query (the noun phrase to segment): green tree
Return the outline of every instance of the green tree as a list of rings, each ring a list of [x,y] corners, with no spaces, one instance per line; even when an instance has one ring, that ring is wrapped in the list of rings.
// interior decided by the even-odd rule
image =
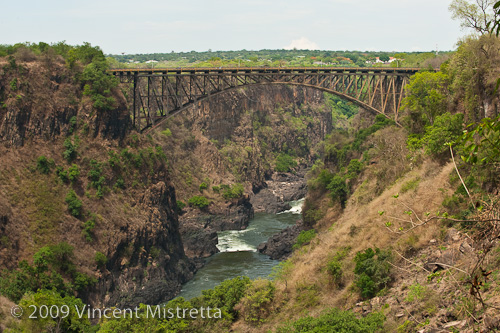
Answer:
[[[88,331],[91,327],[90,322],[86,315],[79,316],[77,311],[85,310],[85,306],[81,300],[72,296],[63,297],[55,291],[51,290],[41,290],[35,293],[31,292],[26,294],[22,299],[19,304],[25,310],[22,316],[19,325],[22,332],[81,332]],[[34,308],[39,311],[34,315],[34,318],[30,318]],[[45,315],[45,309],[47,309],[49,315]]]
[[[493,12],[493,1],[489,0],[476,0],[471,3],[465,0],[453,0],[448,9],[452,12],[452,18],[458,20],[463,28],[472,29],[476,32],[482,34],[488,33],[489,24],[488,23],[492,21],[494,17]]]
[[[422,140],[423,144],[424,144],[426,153],[436,155],[444,153],[449,151],[447,144],[455,143],[462,133],[463,127],[463,114],[460,113],[452,115],[448,112],[437,117],[434,123],[434,125],[426,127],[426,132]]]
[[[409,113],[410,117],[408,125],[413,133],[421,133],[426,125],[433,125],[435,117],[446,111],[447,102],[446,98],[447,94],[447,77],[444,73],[438,72],[422,72],[414,75],[407,86],[407,95],[403,102]]]
[[[79,199],[74,190],[70,190],[65,199],[66,202],[68,206],[68,209],[73,216],[78,217],[82,214],[81,213],[82,201]]]

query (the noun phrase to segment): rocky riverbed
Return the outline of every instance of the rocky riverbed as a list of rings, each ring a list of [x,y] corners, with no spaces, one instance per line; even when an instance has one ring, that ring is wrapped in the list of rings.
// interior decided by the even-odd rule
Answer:
[[[198,210],[188,210],[179,217],[180,223],[180,231],[184,246],[184,250],[187,256],[193,259],[209,257],[219,252],[217,232],[228,230],[243,230],[248,226],[248,222],[253,218],[255,212],[262,212],[270,214],[276,214],[290,209],[289,202],[305,197],[307,190],[305,177],[306,169],[303,168],[293,173],[274,173],[261,189],[251,196],[247,196],[223,206],[213,207],[202,213]],[[304,229],[300,220],[296,225],[289,227],[274,235],[266,242],[259,245],[258,251],[269,256],[273,259],[281,260],[290,255],[297,236]]]

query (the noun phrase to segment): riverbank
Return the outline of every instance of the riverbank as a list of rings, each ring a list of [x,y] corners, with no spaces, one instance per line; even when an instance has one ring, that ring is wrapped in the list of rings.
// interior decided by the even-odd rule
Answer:
[[[280,262],[277,260],[273,260],[267,255],[258,252],[257,248],[260,244],[287,227],[295,225],[300,218],[302,204],[304,200],[300,200],[290,202],[291,209],[280,214],[258,213],[255,216],[250,222],[247,228],[243,230],[231,230],[218,232],[218,242],[217,247],[220,252],[204,260],[204,266],[194,275],[193,279],[183,285],[181,293],[178,295],[187,299],[201,295],[202,290],[214,288],[218,284],[227,279],[231,279],[238,276],[247,276],[253,279],[260,278],[264,278],[271,274],[273,268]]]

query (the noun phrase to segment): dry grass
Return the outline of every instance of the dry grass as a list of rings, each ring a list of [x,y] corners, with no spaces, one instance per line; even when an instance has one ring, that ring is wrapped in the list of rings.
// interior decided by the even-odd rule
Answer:
[[[0,332],[4,331],[8,327],[10,323],[15,321],[12,316],[11,313],[11,309],[16,305],[5,297],[0,295]]]
[[[452,163],[441,167],[430,161],[426,161],[422,166],[401,177],[389,188],[369,202],[360,204],[358,200],[350,200],[341,216],[337,218],[338,212],[332,207],[318,225],[324,226],[315,240],[296,253],[291,259],[294,264],[294,269],[284,282],[278,284],[278,294],[283,294],[282,298],[289,299],[278,314],[266,324],[265,329],[276,326],[285,319],[292,319],[302,316],[306,310],[308,314],[317,315],[326,307],[352,308],[359,299],[359,295],[350,286],[354,278],[354,264],[352,260],[356,252],[364,250],[369,247],[392,248],[402,253],[421,247],[438,234],[439,226],[435,223],[420,229],[416,233],[402,236],[392,233],[385,227],[385,215],[404,217],[405,208],[397,202],[404,202],[413,208],[419,214],[439,210],[443,199],[443,193],[439,189],[448,187],[449,175],[453,168]],[[344,287],[339,290],[333,285],[325,269],[326,264],[334,253],[347,246],[352,247],[342,264]],[[399,195],[396,200],[393,196],[401,191],[401,186],[417,177],[421,179],[418,188]],[[314,296],[310,289],[315,290],[313,286],[318,286],[318,294]],[[379,211],[386,211],[381,217]],[[303,298],[310,300],[304,304]],[[372,186],[377,186],[372,181]]]

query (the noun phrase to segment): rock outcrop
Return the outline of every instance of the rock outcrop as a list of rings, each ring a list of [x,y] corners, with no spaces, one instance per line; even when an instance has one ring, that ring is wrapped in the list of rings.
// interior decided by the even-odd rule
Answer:
[[[65,242],[74,248],[74,261],[79,272],[98,279],[97,284],[77,295],[94,307],[135,306],[140,303],[157,304],[172,298],[179,292],[182,284],[191,278],[196,268],[195,263],[185,255],[179,229],[175,191],[161,150],[130,132],[130,117],[125,97],[118,88],[110,92],[115,101],[113,110],[105,111],[94,109],[92,99],[84,94],[81,84],[75,77],[77,69],[69,69],[62,58],[55,57],[49,65],[41,61],[19,62],[14,65],[0,64],[0,154],[2,158],[0,170],[0,269],[16,269],[19,260],[32,261],[33,254],[44,246]],[[82,209],[78,214],[69,213],[67,197],[68,192],[74,193],[74,199]],[[71,166],[78,171],[74,181],[62,180],[61,175]],[[97,251],[106,257],[107,263],[98,267],[95,258]],[[64,140],[71,140],[72,158],[63,158],[63,152],[69,147]],[[45,171],[38,170],[37,162],[41,156],[45,159]],[[98,177],[100,192],[96,195],[96,183]],[[87,226],[87,237],[82,236],[82,229]],[[110,154],[114,156],[113,162],[109,162]],[[91,170],[96,178],[91,180]]]
[[[268,241],[260,244],[257,249],[261,253],[270,256],[271,259],[276,260],[285,260],[291,255],[293,250],[293,246],[296,242],[297,237],[304,228],[301,222],[297,224],[287,228],[269,238]]]
[[[257,192],[252,196],[250,201],[256,213],[257,212],[264,212],[272,214],[284,211],[290,208],[289,201],[294,201],[306,197],[307,189],[305,177],[306,169],[301,169],[294,173],[276,173],[271,176],[271,179],[265,181],[264,185],[265,187],[261,189],[257,189]]]
[[[191,278],[195,269],[194,263],[185,257],[180,237],[177,216],[175,209],[175,192],[173,187],[164,182],[160,182],[147,189],[138,204],[147,219],[144,223],[136,225],[128,224],[121,230],[116,241],[116,250],[112,252],[105,271],[94,293],[89,296],[93,304],[98,304],[106,306],[117,306],[122,308],[136,305],[140,303],[157,304],[172,298],[180,291],[182,284],[186,282]],[[128,251],[128,255],[123,254]],[[106,295],[103,299],[102,295]]]

